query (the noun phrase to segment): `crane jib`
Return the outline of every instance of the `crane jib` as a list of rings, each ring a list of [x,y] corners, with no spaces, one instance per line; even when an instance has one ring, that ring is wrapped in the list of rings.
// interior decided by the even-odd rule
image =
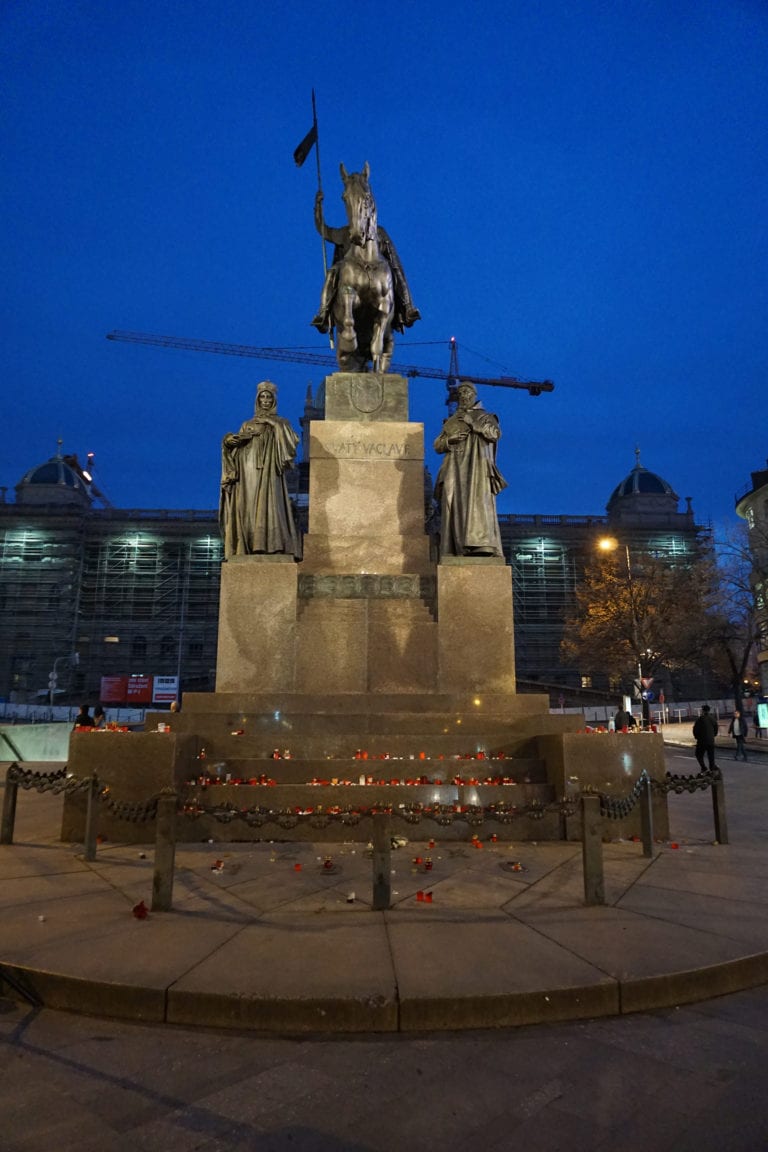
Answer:
[[[262,347],[172,336],[115,330],[106,335],[109,340],[193,351],[279,361],[311,364],[335,369],[337,365],[336,357],[329,354],[307,350],[276,347]],[[511,377],[490,378],[459,373],[458,378],[474,384],[527,390],[531,396],[554,391],[554,383],[548,380],[540,381],[524,381]],[[454,373],[434,368],[392,364],[391,372],[412,378],[417,377],[444,380],[453,378]]]

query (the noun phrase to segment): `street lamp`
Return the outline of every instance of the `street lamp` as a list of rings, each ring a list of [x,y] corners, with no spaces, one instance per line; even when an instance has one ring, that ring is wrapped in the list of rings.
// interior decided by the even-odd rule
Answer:
[[[636,690],[641,699],[643,727],[649,727],[650,714],[649,703],[643,692],[643,680],[640,645],[639,640],[639,625],[629,546],[624,544],[625,561],[630,604],[632,636],[632,646],[637,659],[637,671]],[[598,540],[598,548],[604,552],[611,552],[619,548],[619,541],[612,537],[603,537]],[[650,650],[646,649],[646,656],[651,655]]]
[[[65,656],[57,657],[54,661],[53,668],[49,676],[48,685],[50,706],[54,706],[54,700],[59,677],[59,668],[62,663],[67,663],[71,669],[79,665],[79,653],[74,652]]]

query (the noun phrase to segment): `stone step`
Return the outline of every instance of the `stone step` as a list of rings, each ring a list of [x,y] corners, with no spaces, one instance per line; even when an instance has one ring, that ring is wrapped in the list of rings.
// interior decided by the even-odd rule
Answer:
[[[470,782],[507,779],[518,784],[547,785],[546,768],[541,760],[512,758],[488,760],[444,759],[412,759],[360,760],[350,757],[308,759],[299,757],[280,759],[235,756],[219,757],[208,755],[193,762],[194,776],[222,780],[228,775],[235,780],[269,780],[279,784],[302,785],[314,780],[327,781],[350,781],[358,787],[361,780],[380,782],[391,788],[393,781],[428,781],[416,786],[431,789],[438,780],[442,786],[473,786]]]
[[[287,748],[292,756],[315,759],[338,758],[353,758],[359,752],[374,761],[395,757],[406,760],[424,758],[459,758],[476,757],[480,752],[485,756],[537,757],[538,751],[534,738],[514,738],[506,731],[453,731],[404,733],[400,732],[324,731],[308,731],[294,726],[276,727],[265,730],[245,730],[244,735],[237,735],[237,728],[231,732],[208,728],[193,733],[200,750],[204,748],[208,756],[248,758],[270,758],[275,750],[282,754]]]
[[[194,734],[201,740],[227,743],[230,739],[256,741],[270,752],[277,746],[294,751],[310,740],[318,744],[318,755],[353,755],[358,748],[372,753],[405,756],[422,752],[467,755],[479,751],[506,750],[517,755],[528,755],[533,736],[569,732],[577,727],[570,717],[549,717],[536,723],[526,720],[513,723],[500,717],[462,717],[403,713],[384,715],[350,715],[277,713],[263,715],[243,714],[195,715],[188,713],[171,715],[166,712],[155,723],[153,715],[147,715],[146,730],[151,733],[160,722],[174,732]]]
[[[539,722],[549,718],[570,723],[569,731],[578,726],[578,717],[549,714],[549,696],[537,694],[405,692],[385,692],[303,693],[286,691],[282,692],[249,692],[185,693],[181,716],[191,713],[198,715],[268,715],[277,712],[294,715],[418,715],[493,716],[510,721],[533,716]],[[160,720],[168,720],[168,712],[147,714]]]

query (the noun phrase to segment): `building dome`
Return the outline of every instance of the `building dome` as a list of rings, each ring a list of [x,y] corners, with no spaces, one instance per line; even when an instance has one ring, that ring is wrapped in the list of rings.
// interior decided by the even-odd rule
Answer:
[[[641,494],[653,494],[671,496],[678,499],[670,484],[654,473],[641,466],[637,465],[628,475],[614,490],[609,500],[609,507],[614,500],[623,497]]]
[[[670,484],[656,473],[650,471],[641,465],[639,449],[636,449],[636,463],[634,468],[613,490],[606,508],[610,520],[644,519],[652,515],[677,514],[679,498]]]
[[[86,507],[90,506],[92,501],[88,486],[83,478],[73,465],[77,465],[76,457],[66,457],[61,454],[61,443],[59,443],[59,452],[47,461],[29,470],[15,487],[17,503],[48,505],[53,504]]]

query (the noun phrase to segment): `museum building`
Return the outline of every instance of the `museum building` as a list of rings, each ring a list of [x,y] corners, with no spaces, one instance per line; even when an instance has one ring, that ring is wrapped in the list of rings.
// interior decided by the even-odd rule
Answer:
[[[757,633],[757,657],[762,696],[768,696],[768,459],[765,468],[752,472],[750,481],[741,492],[737,493],[735,503],[736,513],[746,521],[752,567],[751,582],[755,606]]]
[[[179,692],[214,690],[222,553],[216,510],[117,509],[108,504],[74,456],[62,455],[60,444],[56,456],[29,470],[15,487],[15,503],[0,490],[0,700],[22,703],[97,701],[104,677],[178,677]],[[685,561],[709,535],[709,529],[696,525],[689,497],[684,512],[670,484],[640,464],[640,460],[612,492],[604,514],[500,514],[499,519],[504,552],[513,570],[516,658],[519,690],[549,691],[554,704],[589,691],[616,693],[621,685],[597,681],[561,661],[560,645],[575,586],[603,536],[612,535],[621,547]],[[295,471],[293,495],[299,523],[306,521],[307,464],[301,462]],[[301,428],[306,442],[309,421],[323,412],[309,392]],[[429,513],[430,484],[425,482],[425,504]]]

